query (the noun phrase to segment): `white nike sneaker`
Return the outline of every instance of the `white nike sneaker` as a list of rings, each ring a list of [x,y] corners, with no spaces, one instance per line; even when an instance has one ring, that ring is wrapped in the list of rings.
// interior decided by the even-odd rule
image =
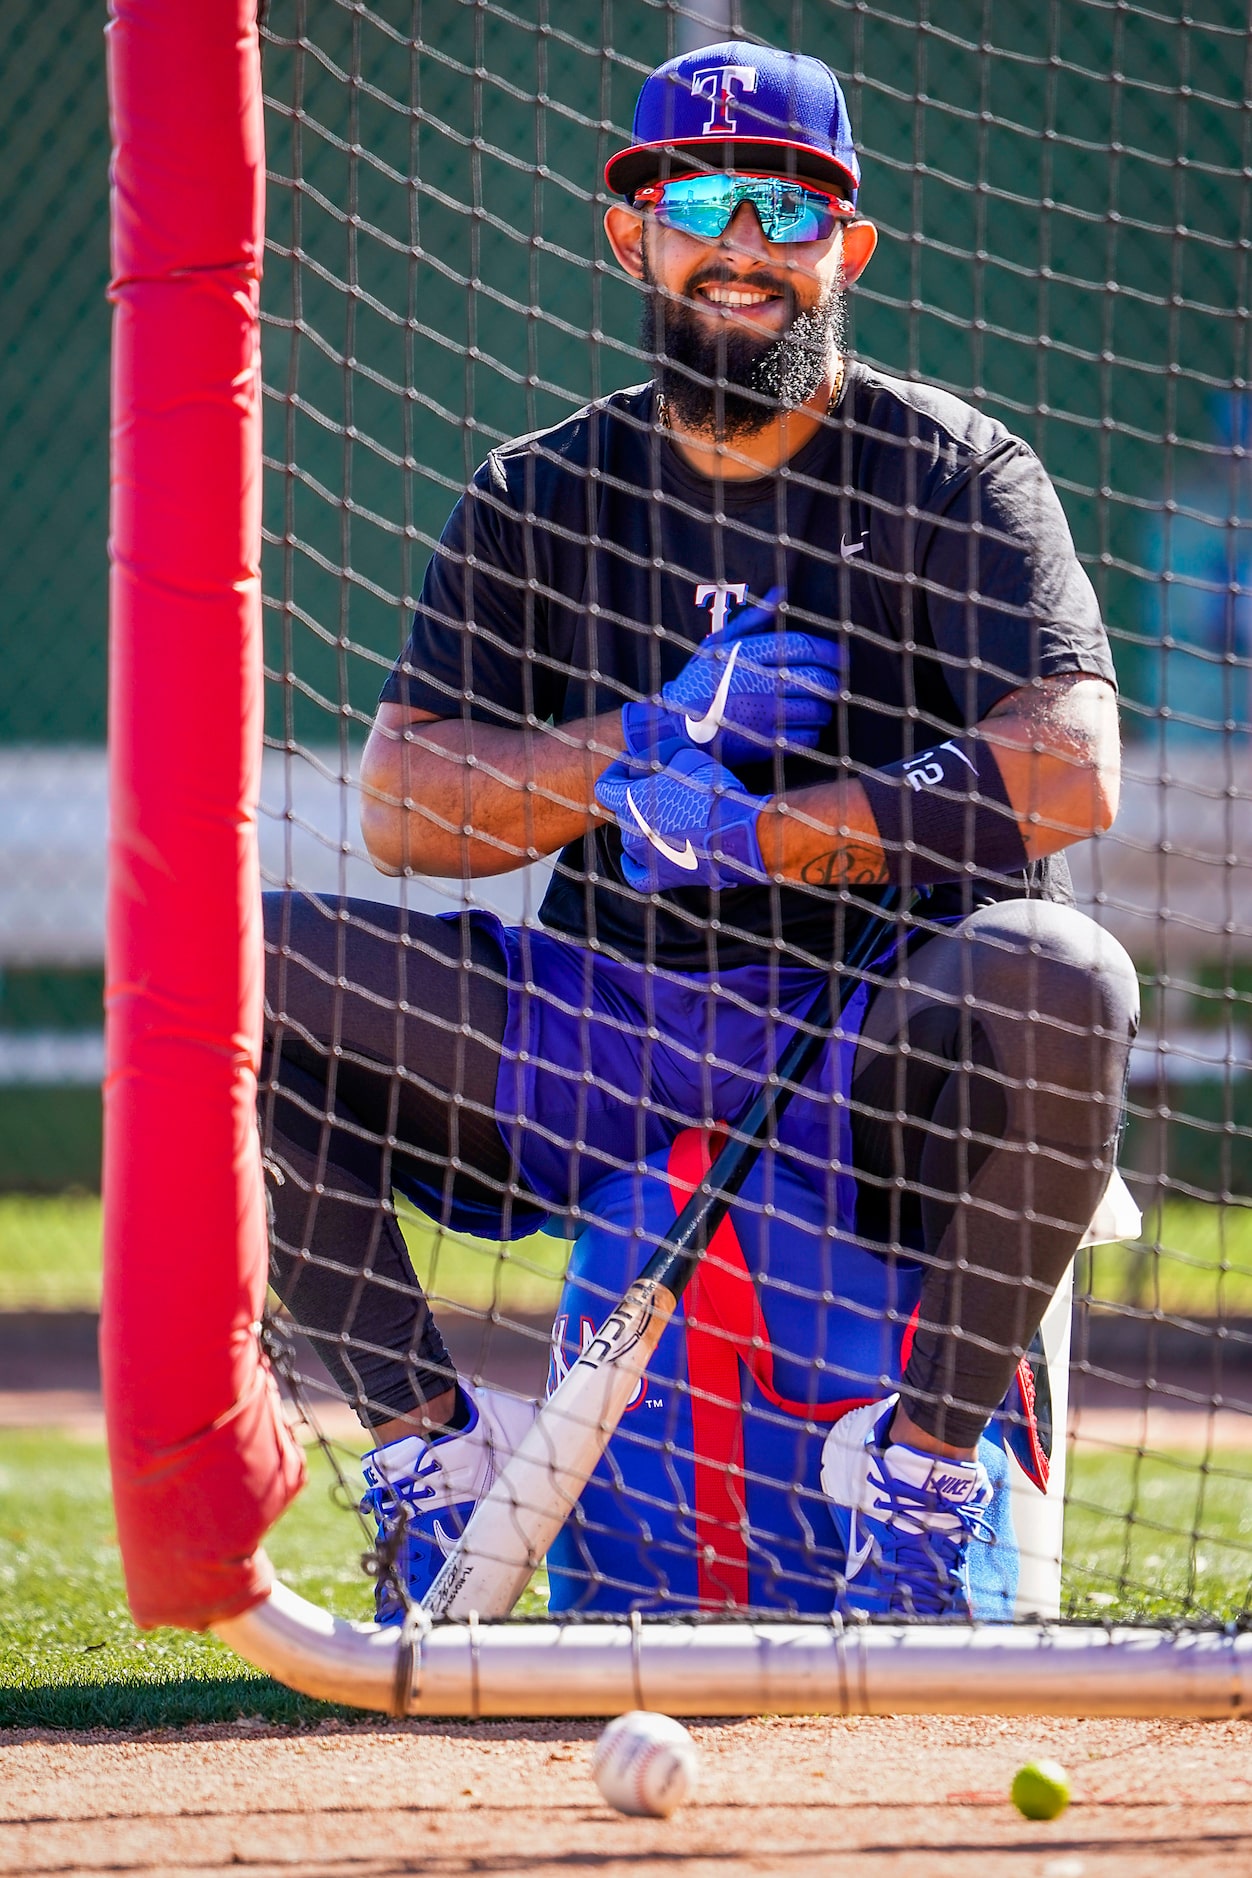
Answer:
[[[994,1493],[987,1471],[978,1460],[960,1461],[925,1453],[898,1443],[882,1445],[899,1397],[895,1395],[851,1412],[833,1425],[823,1447],[821,1482],[846,1551],[844,1605],[871,1616],[971,1618],[967,1554],[971,1539],[995,1542],[986,1516]]]
[[[362,1466],[367,1489],[359,1508],[376,1521],[378,1550],[392,1559],[392,1570],[378,1577],[375,1592],[376,1620],[383,1624],[401,1622],[408,1605],[420,1601],[458,1541],[476,1505],[501,1472],[537,1414],[537,1404],[485,1388],[472,1391],[462,1382],[459,1386],[471,1413],[465,1428],[428,1439],[418,1435],[402,1438],[364,1455]]]

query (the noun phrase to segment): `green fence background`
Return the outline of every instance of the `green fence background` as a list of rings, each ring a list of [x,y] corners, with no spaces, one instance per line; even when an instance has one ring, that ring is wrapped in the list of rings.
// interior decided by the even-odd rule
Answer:
[[[1188,5],[1189,25],[1147,8],[1054,0],[989,9],[982,0],[949,0],[928,25],[929,6],[745,1],[741,17],[754,36],[800,42],[844,72],[867,168],[863,200],[885,237],[858,299],[857,342],[866,356],[976,396],[1035,441],[1060,484],[1074,530],[1102,586],[1129,700],[1145,700],[1144,511],[1210,459],[1219,395],[1248,381],[1247,11],[1238,0]],[[377,0],[371,20],[327,0],[273,0],[265,82],[275,100],[303,97],[301,245],[330,278],[302,269],[305,319],[319,338],[300,347],[297,456],[311,484],[297,510],[298,533],[338,559],[341,538],[361,579],[396,597],[412,593],[455,487],[492,439],[556,417],[574,400],[634,378],[635,295],[611,272],[591,191],[613,139],[597,120],[626,126],[641,72],[673,44],[675,12],[648,0],[501,5]],[[0,397],[5,443],[5,526],[0,539],[0,740],[104,739],[107,488],[107,119],[99,0],[9,0],[0,17],[10,102],[0,127],[9,201],[1,232],[6,306]],[[360,588],[343,621],[337,582],[311,615],[382,659],[399,644],[399,611]],[[272,236],[285,243],[292,228],[291,122],[270,113]],[[334,650],[298,645],[299,670],[321,696],[336,696]],[[378,666],[365,657],[352,664],[353,702],[368,711]],[[286,386],[286,335],[267,333],[268,379]],[[361,439],[345,450],[345,349],[357,360],[349,399]],[[324,61],[352,62],[354,33],[364,83],[352,95]],[[277,313],[289,287],[282,258],[270,256],[267,303]],[[298,14],[323,56],[292,54]],[[412,61],[404,44],[416,14],[430,49]],[[270,429],[272,454],[286,456],[280,411]],[[406,250],[415,235],[423,257],[410,279]],[[271,479],[271,520],[281,517],[281,480]],[[407,474],[372,445],[420,464]]]
[[[645,375],[632,350],[638,301],[609,258],[593,189],[615,138],[601,123],[627,126],[641,73],[671,48],[674,16],[659,6],[424,6],[420,17],[431,48],[410,64],[404,44],[412,8],[393,0],[364,20],[331,6],[274,0],[266,87],[303,117],[270,112],[271,234],[309,257],[298,271],[302,317],[318,338],[288,348],[279,328],[267,333],[271,382],[298,393],[301,407],[271,410],[271,456],[300,463],[297,486],[270,478],[270,524],[294,534],[359,577],[346,588],[308,558],[299,564],[291,658],[310,694],[294,710],[296,733],[317,737],[322,699],[337,703],[344,650],[352,705],[366,715],[453,493],[493,440],[554,420],[573,402]],[[948,0],[940,11],[919,1],[899,7],[809,3],[799,40],[845,74],[866,165],[862,202],[884,237],[855,301],[859,349],[887,368],[929,376],[982,403],[1029,436],[1056,478],[1113,628],[1132,734],[1159,694],[1151,513],[1173,489],[1209,471],[1222,394],[1248,379],[1244,73],[1246,10],[1226,0],[1184,29],[1132,8],[1065,0],[990,9],[979,0]],[[744,25],[763,38],[792,43],[797,8],[745,0]],[[290,288],[285,268],[272,258],[267,301],[277,316]],[[294,48],[302,27],[316,39],[317,56]],[[600,48],[601,24],[617,34],[613,57]],[[285,187],[295,155],[304,189]]]
[[[104,7],[79,0],[10,0],[0,11],[0,63],[5,73],[6,108],[0,115],[0,160],[6,180],[6,209],[0,224],[5,312],[0,350],[0,421],[5,439],[3,481],[4,528],[0,531],[0,638],[4,674],[0,692],[0,740],[103,742],[105,729],[108,358],[108,128],[103,59]]]

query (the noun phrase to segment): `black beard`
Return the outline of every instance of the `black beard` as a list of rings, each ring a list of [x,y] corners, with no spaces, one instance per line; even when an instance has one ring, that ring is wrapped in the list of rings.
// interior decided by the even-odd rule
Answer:
[[[783,412],[801,407],[813,395],[830,365],[833,351],[846,349],[846,294],[837,286],[809,312],[799,311],[790,284],[780,284],[791,316],[782,334],[762,340],[727,318],[712,333],[690,302],[698,286],[715,281],[736,284],[733,272],[715,264],[693,276],[682,299],[666,297],[659,291],[645,257],[644,278],[648,290],[642,313],[641,347],[654,359],[656,382],[671,415],[686,429],[711,433],[724,442],[757,435]]]

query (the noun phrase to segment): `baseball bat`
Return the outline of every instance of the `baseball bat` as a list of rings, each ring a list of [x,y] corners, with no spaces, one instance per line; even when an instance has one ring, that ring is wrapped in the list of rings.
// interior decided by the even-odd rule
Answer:
[[[770,1132],[827,1043],[832,1011],[828,978],[806,1016],[807,1027],[795,1033],[780,1057],[775,1072],[643,1268],[546,1403],[499,1476],[475,1508],[459,1540],[421,1603],[432,1618],[506,1617],[579,1500],[663,1334],[702,1255],[748,1175]],[[883,936],[885,914],[873,918],[844,966],[839,1009],[847,1003],[846,978],[866,964]]]

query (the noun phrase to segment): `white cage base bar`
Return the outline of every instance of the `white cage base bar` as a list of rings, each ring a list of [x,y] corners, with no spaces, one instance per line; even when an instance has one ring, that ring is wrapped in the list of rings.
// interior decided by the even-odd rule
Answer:
[[[239,1617],[215,1625],[217,1634],[252,1664],[310,1696],[397,1715],[455,1717],[600,1717],[640,1707],[673,1715],[968,1713],[1228,1719],[1252,1713],[1252,1633],[1068,1626],[886,1626],[767,1622],[447,1624],[410,1633],[337,1619],[276,1583],[267,1599]]]

